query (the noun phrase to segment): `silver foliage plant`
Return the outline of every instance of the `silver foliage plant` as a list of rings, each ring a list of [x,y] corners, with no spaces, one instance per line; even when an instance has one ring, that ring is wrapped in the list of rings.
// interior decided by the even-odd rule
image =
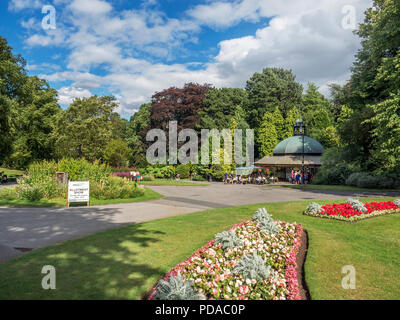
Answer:
[[[349,203],[353,209],[361,213],[363,213],[367,212],[367,209],[361,201],[355,199],[349,198],[347,201],[348,205]]]
[[[153,298],[160,300],[206,300],[206,298],[203,294],[195,292],[193,288],[193,281],[189,280],[185,281],[184,277],[179,273],[175,276],[171,276],[167,281],[161,280],[157,283],[156,288],[156,292]]]
[[[393,201],[395,205],[400,207],[400,199],[396,199]]]
[[[267,266],[263,258],[258,255],[255,249],[252,254],[245,255],[237,264],[234,269],[234,273],[242,275],[246,279],[257,279],[266,280],[269,278],[271,271],[271,267]]]
[[[322,206],[315,202],[314,202],[310,204],[309,204],[306,209],[306,212],[313,214],[319,214],[323,212]]]
[[[225,249],[229,248],[233,249],[234,247],[241,246],[243,245],[243,241],[237,237],[235,233],[233,231],[227,232],[229,231],[224,231],[215,235],[215,243],[218,244],[222,244],[224,250]]]
[[[276,224],[272,217],[272,215],[268,214],[266,209],[264,208],[259,208],[253,216],[253,219],[259,223],[261,230],[271,235],[272,235],[276,234],[279,230],[279,228]]]

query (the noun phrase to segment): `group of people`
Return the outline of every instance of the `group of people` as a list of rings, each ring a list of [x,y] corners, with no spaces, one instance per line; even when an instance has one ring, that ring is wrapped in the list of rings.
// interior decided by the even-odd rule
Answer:
[[[242,185],[249,184],[259,184],[257,185],[265,184],[269,181],[268,180],[263,174],[257,173],[252,174],[246,177],[241,175],[234,175],[233,173],[229,174],[226,172],[224,175],[224,184],[244,184]]]
[[[139,171],[131,171],[130,174],[130,176],[132,180],[133,181],[137,182],[142,180],[143,177],[141,176]]]
[[[296,170],[296,171],[292,169],[291,172],[291,177],[289,178],[289,182],[293,184],[301,184],[303,183],[303,179],[305,184],[309,184],[312,182],[313,178],[313,176],[311,172],[309,171],[307,171],[303,177],[303,172],[300,170]]]

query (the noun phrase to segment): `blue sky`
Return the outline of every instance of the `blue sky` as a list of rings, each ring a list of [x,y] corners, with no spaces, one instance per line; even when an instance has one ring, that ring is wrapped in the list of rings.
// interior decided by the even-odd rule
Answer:
[[[181,86],[186,82],[209,83],[217,87],[244,87],[246,80],[255,72],[260,72],[265,67],[281,67],[292,69],[300,83],[306,86],[308,81],[314,81],[326,95],[331,82],[343,83],[349,77],[349,69],[359,46],[359,40],[352,32],[351,23],[362,21],[364,10],[371,5],[371,0],[287,0],[283,1],[267,0],[203,1],[175,0],[136,0],[1,0],[0,5],[0,35],[6,38],[16,53],[21,53],[27,61],[29,74],[45,78],[59,93],[59,103],[65,107],[76,97],[85,97],[95,94],[114,94],[120,103],[119,113],[126,117],[132,115],[142,103],[148,102],[154,92],[173,86]],[[41,12],[44,5],[52,5],[56,12],[55,30],[43,30],[41,21],[46,15]]]

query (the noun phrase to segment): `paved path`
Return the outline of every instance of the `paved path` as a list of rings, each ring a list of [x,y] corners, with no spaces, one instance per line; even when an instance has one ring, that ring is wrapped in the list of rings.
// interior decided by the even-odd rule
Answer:
[[[349,196],[360,197],[366,194],[358,193],[302,190],[288,189],[250,185],[224,185],[220,183],[213,183],[205,187],[151,186],[152,189],[164,195],[163,199],[146,202],[88,207],[62,208],[18,208],[0,207],[0,263],[14,256],[21,254],[27,250],[43,247],[63,241],[80,237],[89,234],[129,224],[136,223],[210,209],[256,203],[301,200],[345,198]],[[382,193],[369,195],[383,196]]]

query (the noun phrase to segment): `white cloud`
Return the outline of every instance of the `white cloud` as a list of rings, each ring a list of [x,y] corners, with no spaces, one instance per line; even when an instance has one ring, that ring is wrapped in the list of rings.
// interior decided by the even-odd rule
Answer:
[[[9,10],[16,11],[20,11],[25,9],[40,8],[43,6],[43,1],[39,0],[10,0],[8,6]]]
[[[77,14],[81,14],[86,16],[91,15],[100,15],[105,14],[111,11],[112,7],[108,2],[99,0],[73,0],[70,6],[71,10],[75,13]]]
[[[71,86],[72,87],[63,87],[58,90],[58,102],[62,105],[68,106],[68,105],[72,103],[75,98],[81,98],[93,96],[89,90],[75,87]]]
[[[113,93],[121,103],[121,114],[130,115],[143,103],[148,102],[153,93],[172,86],[183,86],[186,82],[210,83],[218,87],[243,87],[247,79],[255,72],[260,72],[265,67],[280,67],[291,69],[304,86],[310,80],[321,86],[320,91],[326,94],[328,90],[327,84],[331,82],[343,83],[349,77],[349,68],[354,60],[354,55],[359,45],[359,40],[351,31],[342,28],[342,6],[355,5],[358,23],[363,19],[363,11],[371,4],[372,0],[288,0],[284,1],[268,0],[219,1],[193,7],[186,14],[187,18],[179,20],[166,17],[164,13],[148,7],[154,4],[151,0],[139,10],[116,12],[109,3],[99,0],[74,1],[67,4],[64,14],[64,24],[57,24],[57,33],[32,35],[26,42],[31,45],[64,45],[69,49],[67,71],[43,75],[47,80],[55,82],[72,81],[71,86],[60,89],[60,100],[65,104],[72,100],[73,95],[88,96],[91,90],[100,87]],[[219,52],[199,70],[193,70],[190,66],[196,63],[176,64],[154,63],[150,57],[160,57],[165,59],[185,49],[184,43],[197,41],[196,37],[204,25],[217,29],[226,28],[244,21],[261,21],[267,17],[271,19],[268,25],[262,24],[255,33],[243,37],[223,40],[219,44]],[[103,70],[102,75],[94,75],[92,69],[101,66]]]

